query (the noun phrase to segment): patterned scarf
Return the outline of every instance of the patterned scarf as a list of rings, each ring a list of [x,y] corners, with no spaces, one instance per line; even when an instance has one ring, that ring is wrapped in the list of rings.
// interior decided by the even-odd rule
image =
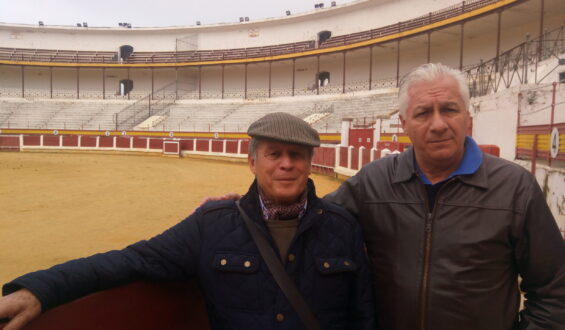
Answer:
[[[307,189],[302,193],[297,202],[287,205],[277,204],[265,197],[260,188],[259,190],[259,198],[263,214],[263,218],[266,220],[285,220],[301,218],[304,214],[306,210],[307,202]]]

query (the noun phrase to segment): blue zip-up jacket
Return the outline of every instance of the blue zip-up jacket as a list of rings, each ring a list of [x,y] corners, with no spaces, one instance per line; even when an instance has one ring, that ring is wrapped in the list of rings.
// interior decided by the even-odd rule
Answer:
[[[306,329],[271,275],[246,227],[233,200],[207,203],[183,221],[152,239],[136,243],[120,251],[113,251],[75,260],[17,278],[3,287],[3,293],[8,294],[24,286],[38,297],[44,310],[94,292],[139,279],[162,281],[198,278],[204,294],[211,323],[213,329],[274,329],[287,330]],[[307,211],[301,219],[294,239],[289,249],[289,258],[285,263],[286,270],[319,320],[323,329],[375,329],[373,289],[360,228],[354,218],[342,208],[316,197],[313,183],[309,181]],[[260,228],[276,251],[276,246],[262,219],[256,187],[254,182],[249,191],[241,200],[241,205]]]

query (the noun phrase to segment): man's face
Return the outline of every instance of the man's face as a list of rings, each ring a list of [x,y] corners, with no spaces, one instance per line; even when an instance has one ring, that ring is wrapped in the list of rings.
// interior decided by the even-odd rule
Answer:
[[[248,160],[251,171],[255,174],[259,187],[266,197],[279,204],[287,204],[295,202],[305,189],[311,166],[311,158],[308,151],[308,147],[299,145],[287,144],[269,140],[262,140],[257,147],[254,158],[249,155]]]
[[[430,167],[445,166],[451,166],[454,162],[459,163],[464,153],[464,141],[470,122],[470,117],[455,81],[452,77],[442,77],[430,82],[426,81],[413,84],[408,91],[409,102],[405,117],[401,115],[401,122],[404,130],[412,141],[418,162],[422,165]]]

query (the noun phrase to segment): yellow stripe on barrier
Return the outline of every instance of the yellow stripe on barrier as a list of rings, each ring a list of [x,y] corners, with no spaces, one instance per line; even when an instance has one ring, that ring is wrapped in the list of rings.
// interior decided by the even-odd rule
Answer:
[[[429,31],[466,20],[498,9],[520,1],[521,0],[502,0],[497,2],[444,20],[420,27],[386,36],[345,45],[294,53],[253,58],[209,61],[168,63],[132,63],[128,64],[110,63],[67,63],[0,60],[0,64],[36,66],[63,67],[128,67],[132,68],[139,67],[174,67],[197,66],[204,66],[224,64],[239,64],[289,59],[315,55],[319,55],[343,51],[377,44]]]

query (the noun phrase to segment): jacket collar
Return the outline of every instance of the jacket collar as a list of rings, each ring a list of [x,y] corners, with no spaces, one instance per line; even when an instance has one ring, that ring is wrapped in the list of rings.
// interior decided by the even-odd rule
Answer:
[[[412,179],[417,178],[417,171],[415,167],[415,157],[413,148],[412,148],[399,154],[396,159],[397,164],[396,169],[397,169],[393,177],[392,183],[399,183],[411,180]],[[463,175],[458,175],[454,177],[464,183],[481,188],[488,188],[488,179],[485,161],[485,156],[483,152],[483,156],[482,162],[478,170],[471,174]]]
[[[261,207],[260,205],[258,189],[256,180],[254,180],[250,187],[248,191],[240,200],[240,204],[252,219],[254,221],[263,224]],[[315,187],[313,181],[310,179],[308,179],[307,186],[307,207],[306,212],[302,218],[300,222],[301,223],[300,228],[304,224],[308,225],[309,221],[312,217],[308,216],[314,208],[320,208],[320,201],[316,195]]]

